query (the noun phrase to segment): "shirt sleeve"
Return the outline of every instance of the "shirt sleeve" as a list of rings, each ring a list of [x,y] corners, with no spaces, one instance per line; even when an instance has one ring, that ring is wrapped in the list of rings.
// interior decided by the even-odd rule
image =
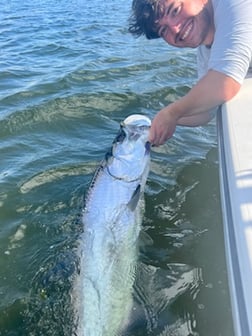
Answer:
[[[198,51],[198,60],[199,76],[203,75],[210,69],[218,71],[231,77],[241,84],[246,76],[252,57],[252,0],[215,0],[213,3],[214,10],[215,32],[214,41],[209,51],[206,47],[201,46]]]

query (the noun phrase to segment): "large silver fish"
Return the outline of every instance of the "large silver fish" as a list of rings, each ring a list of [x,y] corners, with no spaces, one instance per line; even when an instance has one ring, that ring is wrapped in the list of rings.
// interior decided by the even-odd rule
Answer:
[[[87,195],[83,218],[84,230],[81,242],[81,259],[78,296],[78,319],[76,332],[78,336],[111,336],[120,335],[126,324],[132,307],[132,294],[138,251],[138,238],[140,232],[144,205],[143,200],[143,194],[149,169],[150,153],[150,145],[148,141],[149,130],[151,122],[148,117],[141,115],[131,115],[122,122],[119,132],[114,141],[110,152],[106,154],[105,158],[96,172]]]

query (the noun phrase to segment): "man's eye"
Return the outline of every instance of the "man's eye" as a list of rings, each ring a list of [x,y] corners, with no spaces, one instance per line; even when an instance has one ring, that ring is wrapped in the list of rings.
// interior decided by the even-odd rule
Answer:
[[[179,7],[175,7],[172,11],[172,16],[174,17],[179,14],[181,10],[181,6],[177,6]]]

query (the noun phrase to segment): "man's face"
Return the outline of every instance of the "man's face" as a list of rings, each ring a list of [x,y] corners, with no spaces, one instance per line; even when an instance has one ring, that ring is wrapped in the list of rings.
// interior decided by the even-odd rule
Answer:
[[[211,3],[206,0],[160,0],[160,6],[159,19],[156,20],[158,33],[168,44],[178,47],[188,47],[195,48],[202,44],[211,45],[213,41],[214,32],[213,15]]]

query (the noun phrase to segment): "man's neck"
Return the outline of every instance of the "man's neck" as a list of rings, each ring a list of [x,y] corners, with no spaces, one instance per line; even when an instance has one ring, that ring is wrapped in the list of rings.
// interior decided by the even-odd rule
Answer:
[[[207,8],[210,14],[211,19],[210,28],[207,36],[203,44],[209,49],[210,49],[214,40],[215,31],[214,16],[214,12],[213,7],[212,0],[208,0],[205,5]]]

